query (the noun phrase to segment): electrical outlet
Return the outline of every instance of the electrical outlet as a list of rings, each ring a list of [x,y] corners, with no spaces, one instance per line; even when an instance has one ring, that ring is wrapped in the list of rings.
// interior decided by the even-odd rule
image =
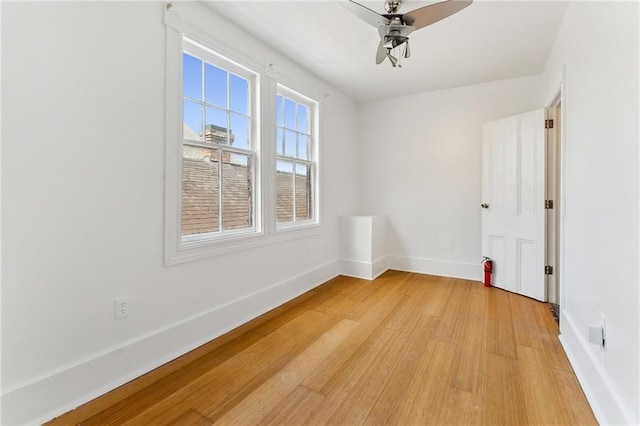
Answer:
[[[595,344],[599,346],[604,347],[606,343],[606,318],[604,314],[600,314],[600,326],[592,325],[588,326],[588,338],[589,342]]]
[[[604,346],[605,342],[603,333],[603,329],[599,326],[595,325],[589,325],[588,328],[588,338],[589,342],[599,346]]]
[[[307,246],[306,249],[306,257],[308,258],[312,257],[313,253],[313,250],[311,246]]]
[[[451,240],[445,240],[444,244],[444,248],[447,250],[452,250],[453,248],[453,241]]]
[[[128,317],[130,314],[130,307],[129,296],[125,297],[122,297],[115,299],[115,319],[118,320]]]

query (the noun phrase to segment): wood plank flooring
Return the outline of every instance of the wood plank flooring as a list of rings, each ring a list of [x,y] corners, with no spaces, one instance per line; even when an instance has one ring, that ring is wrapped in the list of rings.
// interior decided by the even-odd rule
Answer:
[[[546,304],[470,281],[393,271],[388,271],[373,282],[340,276],[235,330],[115,390],[51,421],[49,425],[307,425],[372,425],[379,424],[414,425],[434,424],[451,425],[591,425],[597,423],[557,338],[558,329]]]

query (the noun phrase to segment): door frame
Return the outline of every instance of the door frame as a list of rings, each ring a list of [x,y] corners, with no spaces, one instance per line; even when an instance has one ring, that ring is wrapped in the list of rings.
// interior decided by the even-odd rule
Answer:
[[[554,185],[559,193],[554,196],[554,213],[553,217],[555,227],[553,241],[549,241],[549,234],[545,231],[545,245],[547,249],[553,243],[555,250],[555,255],[551,264],[554,268],[555,289],[547,288],[547,294],[551,296],[553,289],[553,301],[549,296],[548,299],[559,306],[561,312],[564,307],[565,297],[564,273],[565,269],[564,261],[565,257],[564,232],[565,228],[566,194],[566,181],[565,177],[566,153],[566,122],[565,77],[563,72],[562,81],[546,106],[547,117],[555,120],[559,125],[554,125],[554,129],[549,129],[546,137],[548,145],[552,136],[556,151],[555,179],[559,179],[559,184]],[[549,158],[547,154],[545,169],[545,193],[548,189],[550,166],[547,162]],[[545,194],[545,199],[549,199],[548,194]],[[547,222],[546,227],[550,226]],[[559,108],[559,117],[557,113]]]

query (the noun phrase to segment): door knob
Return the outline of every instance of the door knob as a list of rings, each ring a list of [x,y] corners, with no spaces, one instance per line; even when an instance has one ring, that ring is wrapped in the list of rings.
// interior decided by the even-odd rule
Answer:
[[[484,209],[485,209],[489,208],[489,204],[485,203],[483,203],[482,205],[481,203],[481,207]]]

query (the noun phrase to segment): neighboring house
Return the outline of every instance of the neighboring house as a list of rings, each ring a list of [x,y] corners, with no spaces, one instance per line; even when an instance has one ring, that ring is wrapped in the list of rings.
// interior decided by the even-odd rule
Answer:
[[[227,230],[247,228],[251,226],[251,193],[253,189],[251,174],[247,172],[247,165],[234,161],[233,155],[225,153],[222,160],[222,179],[226,191],[220,200],[218,184],[220,174],[219,167],[218,151],[205,148],[183,145],[182,182],[182,235],[189,235],[220,231],[219,204],[222,200],[222,229]],[[296,195],[296,217],[308,217],[311,210],[310,200],[308,196],[310,181],[306,175],[295,174],[295,185],[292,184],[293,173],[277,169],[276,174],[277,198],[276,203],[276,216],[279,223],[293,221],[294,186]],[[210,143],[226,144],[226,129],[218,126],[206,125],[204,141]],[[185,139],[201,140],[200,136],[184,124],[182,133]],[[233,133],[230,133],[231,144],[233,144]]]

